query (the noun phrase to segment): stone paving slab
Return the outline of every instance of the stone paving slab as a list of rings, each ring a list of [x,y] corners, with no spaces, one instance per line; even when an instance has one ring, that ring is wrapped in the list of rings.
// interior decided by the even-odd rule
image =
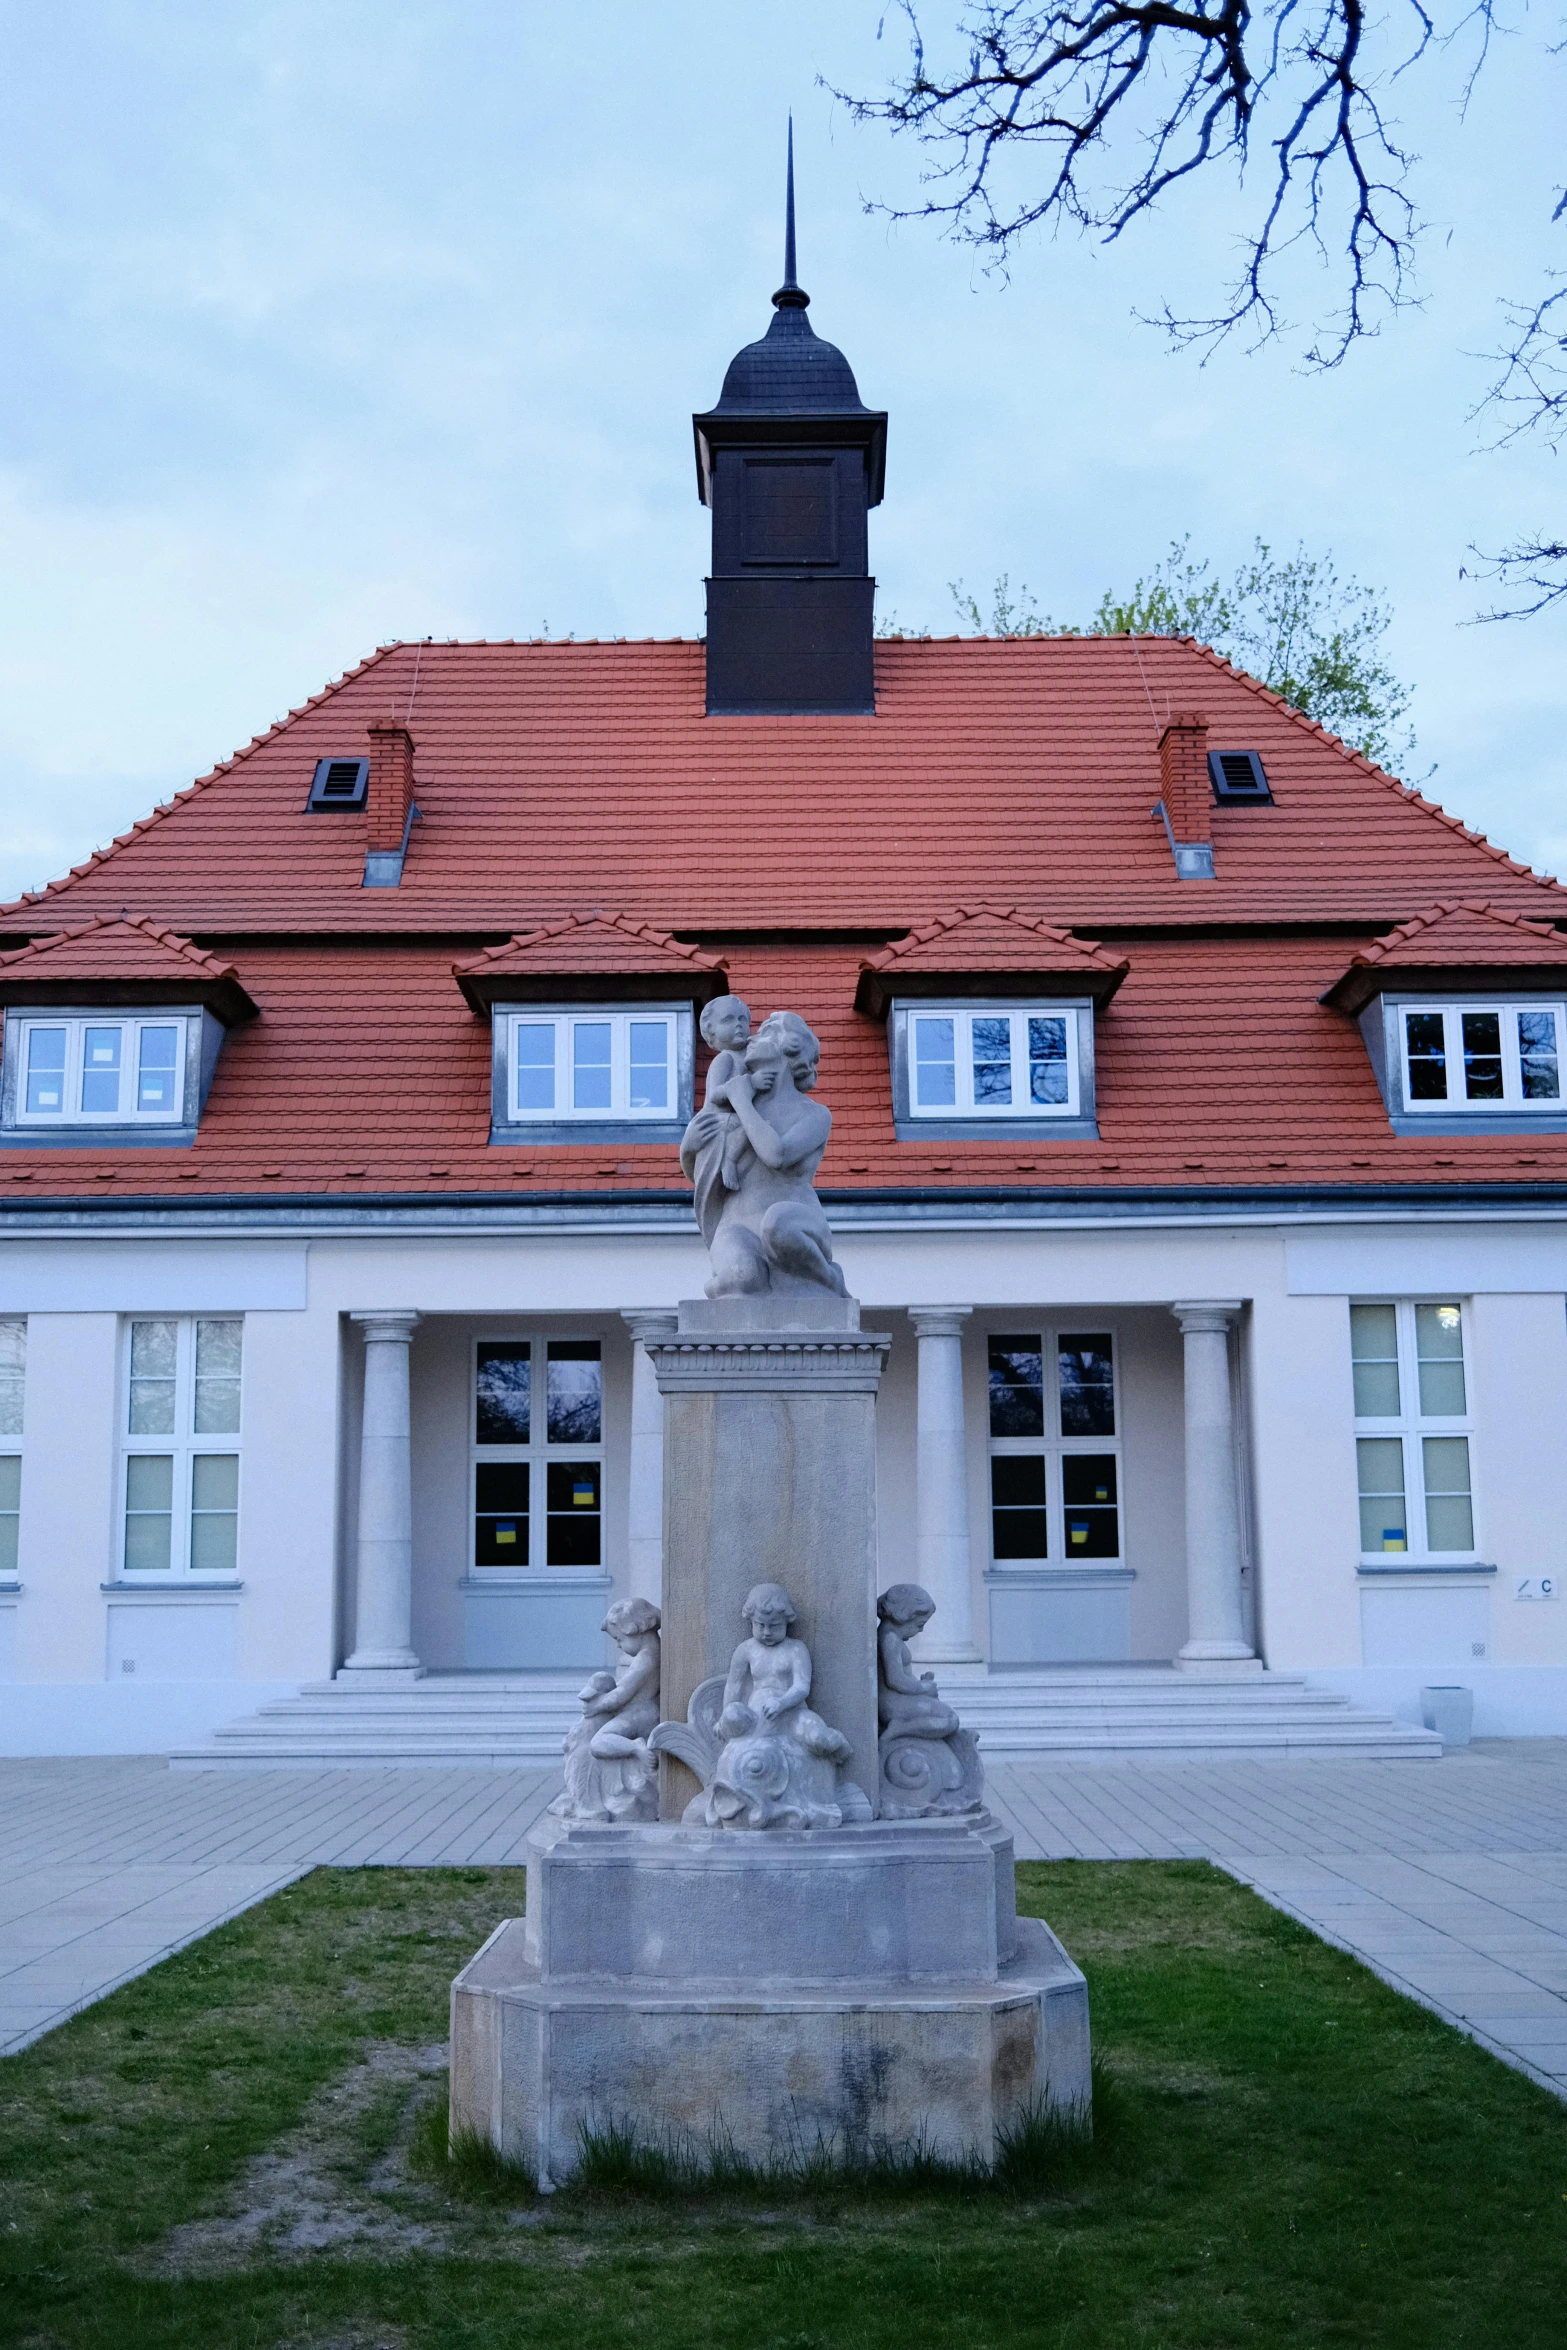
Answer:
[[[1430,1764],[1312,1759],[1207,1763],[996,1764],[989,1775],[992,1804],[1013,1832],[1019,1858],[1210,1859],[1553,2092],[1567,2097],[1567,1740],[1489,1741]],[[20,2048],[82,2007],[316,1865],[517,1865],[533,1822],[560,1782],[551,1768],[171,1773],[157,1757],[0,1761],[0,2053]]]

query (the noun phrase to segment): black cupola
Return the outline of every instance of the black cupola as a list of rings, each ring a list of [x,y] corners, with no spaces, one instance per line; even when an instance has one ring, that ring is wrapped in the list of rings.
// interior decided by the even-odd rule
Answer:
[[[862,405],[851,367],[838,349],[816,337],[805,315],[809,297],[796,283],[791,125],[787,185],[785,281],[773,298],[776,314],[764,338],[741,349],[729,366],[717,406],[693,418],[700,497],[713,511],[711,574],[707,581],[706,705],[708,714],[873,713],[873,579],[868,572],[867,511],[882,499],[887,416]]]

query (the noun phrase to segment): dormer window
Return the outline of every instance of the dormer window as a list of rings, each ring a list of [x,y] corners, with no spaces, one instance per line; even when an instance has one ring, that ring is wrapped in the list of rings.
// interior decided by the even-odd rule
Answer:
[[[1092,1003],[1059,999],[1035,1001],[916,1001],[894,1004],[890,1021],[897,1131],[904,1140],[929,1135],[1005,1136],[1045,1129],[1072,1135],[1093,1134]]]
[[[592,1010],[573,1016],[513,1016],[512,1113],[518,1120],[568,1118],[667,1119],[674,1109],[674,1016],[667,1014],[614,1014]]]
[[[105,1127],[177,1127],[187,1121],[191,1017],[164,1011],[119,1015],[100,1012],[71,1015],[10,1015],[5,1060],[15,1079],[7,1088],[6,1123],[22,1130]]]
[[[923,1009],[911,1014],[912,1043],[910,1112],[914,1117],[1074,1115],[1077,1107],[1076,1020],[1057,1009],[971,1011],[954,1007]]]
[[[614,1006],[580,1003],[550,1007],[496,1005],[493,1018],[496,1054],[493,1139],[526,1142],[587,1142],[612,1138],[659,1140],[678,1138],[691,1114],[693,1054],[691,1006],[663,1003]]]
[[[1410,1116],[1475,1112],[1482,1116],[1502,1111],[1559,1113],[1562,1107],[1561,1052],[1567,1006],[1559,1002],[1405,1002],[1397,1007],[1405,1107]]]

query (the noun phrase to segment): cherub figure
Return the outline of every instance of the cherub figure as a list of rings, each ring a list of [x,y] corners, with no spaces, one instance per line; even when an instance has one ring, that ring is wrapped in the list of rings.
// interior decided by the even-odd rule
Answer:
[[[930,1672],[917,1673],[907,1643],[921,1633],[935,1612],[935,1603],[922,1587],[908,1583],[891,1585],[878,1599],[879,1717],[884,1729],[899,1734],[945,1739],[961,1727],[957,1713],[939,1698],[935,1676]]]
[[[715,1055],[706,1074],[703,1109],[715,1114],[716,1129],[694,1154],[693,1177],[698,1224],[708,1242],[722,1209],[722,1194],[740,1189],[740,1159],[748,1141],[727,1089],[732,1079],[744,1075],[744,1053],[752,1032],[750,1009],[740,997],[728,994],[706,1005],[699,1019],[700,1033]]]
[[[622,1653],[616,1670],[594,1673],[579,1694],[583,1717],[568,1735],[565,1747],[565,1790],[549,1807],[553,1815],[579,1821],[654,1820],[657,1816],[657,1763],[646,1741],[658,1723],[661,1667],[660,1611],[649,1602],[638,1597],[614,1603],[602,1624]]]
[[[846,1739],[806,1706],[812,1683],[812,1664],[807,1644],[788,1635],[797,1613],[786,1591],[778,1584],[760,1584],[749,1593],[740,1613],[751,1624],[751,1636],[735,1649],[725,1685],[723,1710],[716,1725],[719,1738],[729,1741],[772,1729],[787,1735],[812,1755],[835,1764],[847,1762],[852,1752]]]
[[[752,1630],[735,1650],[714,1720],[719,1691],[716,1681],[703,1684],[693,1696],[687,1725],[662,1724],[654,1741],[656,1749],[676,1753],[703,1777],[703,1790],[685,1812],[686,1823],[721,1829],[818,1829],[839,1827],[846,1818],[869,1818],[870,1806],[862,1792],[838,1774],[852,1754],[848,1741],[808,1707],[813,1668],[806,1643],[789,1636],[796,1612],[787,1592],[775,1584],[760,1584],[749,1593],[742,1611]]]
[[[933,1673],[917,1671],[908,1646],[936,1612],[930,1594],[916,1584],[892,1584],[878,1599],[878,1709],[882,1730],[878,1745],[880,1771],[879,1812],[885,1819],[968,1813],[981,1809],[984,1776],[973,1734],[963,1729],[958,1714],[940,1699]]]

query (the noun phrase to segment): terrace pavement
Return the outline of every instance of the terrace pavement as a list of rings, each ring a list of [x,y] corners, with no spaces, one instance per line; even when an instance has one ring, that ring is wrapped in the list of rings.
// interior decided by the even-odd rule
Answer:
[[[1015,1835],[1018,1858],[1208,1858],[1556,2094],[1567,2098],[1567,1740],[1484,1741],[1435,1763],[1311,1760],[1046,1766],[1022,1762],[992,1765],[989,1799]],[[559,1782],[554,1769],[360,1769],[172,1773],[155,1757],[0,1761],[0,2053],[13,2053],[112,1989],[315,1866],[520,1864],[527,1832]]]

